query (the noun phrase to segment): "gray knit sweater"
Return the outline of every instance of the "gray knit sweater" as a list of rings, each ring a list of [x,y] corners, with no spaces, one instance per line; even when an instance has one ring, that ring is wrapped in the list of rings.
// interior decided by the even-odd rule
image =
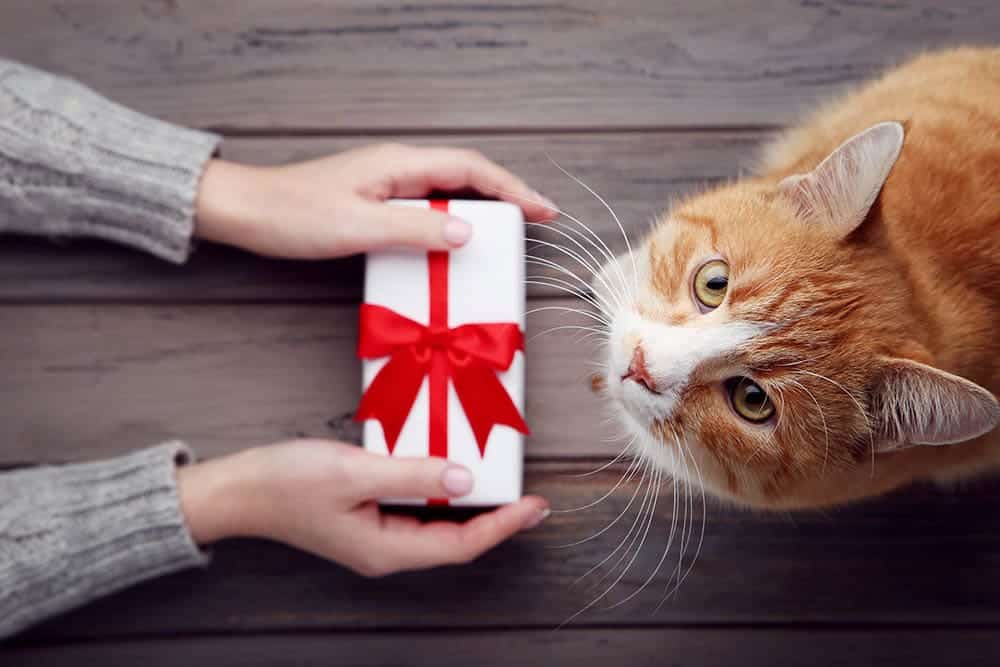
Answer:
[[[196,192],[203,167],[220,142],[217,136],[173,126],[118,106],[79,84],[0,59],[0,231],[53,237],[86,236],[110,240],[138,248],[175,263],[184,261],[190,251]],[[180,509],[174,469],[192,458],[182,443],[169,443],[108,461],[27,469],[0,474],[0,639],[35,622],[137,582],[183,568],[205,564],[206,557],[193,542]]]

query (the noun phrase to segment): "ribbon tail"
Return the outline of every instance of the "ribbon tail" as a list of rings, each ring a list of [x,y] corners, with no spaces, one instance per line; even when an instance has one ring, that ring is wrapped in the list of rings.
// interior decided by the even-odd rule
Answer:
[[[530,433],[527,425],[522,416],[493,369],[481,363],[470,363],[464,366],[452,368],[452,380],[457,394],[477,442],[481,456],[484,455],[487,441],[494,425],[506,425],[525,435]]]
[[[358,422],[373,419],[380,421],[389,453],[393,452],[400,433],[407,419],[427,370],[409,354],[401,353],[391,357],[377,374],[365,392],[353,419]]]

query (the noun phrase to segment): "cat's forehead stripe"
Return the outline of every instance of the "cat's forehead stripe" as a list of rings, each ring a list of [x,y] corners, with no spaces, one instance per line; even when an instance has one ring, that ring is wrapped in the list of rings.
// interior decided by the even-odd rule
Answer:
[[[715,245],[717,242],[717,224],[715,220],[707,216],[688,213],[679,213],[673,216],[674,220],[687,223],[705,228],[709,232],[712,244]]]
[[[711,252],[713,247],[704,233],[704,229],[700,224],[692,225],[676,226],[668,231],[670,235],[668,239],[652,239],[649,245],[650,277],[652,286],[657,292],[670,301],[677,301],[684,297],[687,292],[687,273],[691,262],[698,251]]]

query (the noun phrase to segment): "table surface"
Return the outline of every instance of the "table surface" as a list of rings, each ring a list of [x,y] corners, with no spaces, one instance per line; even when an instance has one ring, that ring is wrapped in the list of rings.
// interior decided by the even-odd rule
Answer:
[[[627,467],[620,463],[581,477],[612,459],[622,446],[587,378],[594,349],[568,329],[534,339],[528,349],[527,490],[547,495],[562,512],[471,565],[369,580],[281,546],[248,541],[219,544],[211,567],[152,581],[46,623],[0,648],[1,664],[432,664],[436,665],[579,664],[994,664],[1000,653],[1000,532],[996,528],[1000,486],[988,481],[951,490],[918,487],[857,507],[819,513],[768,514],[660,500],[643,547],[630,541],[640,505],[635,478],[613,489]],[[939,46],[996,41],[1000,5],[993,0],[955,2],[818,0],[738,2],[674,0],[396,3],[239,0],[8,0],[0,5],[0,55],[73,76],[141,112],[225,134],[223,157],[272,165],[384,140],[475,147],[515,170],[620,250],[624,241],[604,207],[546,159],[546,155],[607,197],[634,238],[671,199],[736,175],[752,164],[756,146],[816,102],[918,51]],[[0,466],[93,459],[179,436],[207,456],[295,436],[358,438],[350,417],[359,397],[359,365],[353,354],[362,265],[356,260],[300,264],[266,260],[207,245],[182,269],[108,244],[6,238],[0,249]],[[578,305],[565,294],[532,284],[528,308]],[[529,336],[574,320],[551,308],[529,317]],[[685,528],[650,584],[672,521]],[[572,265],[550,247],[532,248],[532,254]],[[663,599],[688,567],[683,586]],[[616,579],[612,593],[590,605]]]

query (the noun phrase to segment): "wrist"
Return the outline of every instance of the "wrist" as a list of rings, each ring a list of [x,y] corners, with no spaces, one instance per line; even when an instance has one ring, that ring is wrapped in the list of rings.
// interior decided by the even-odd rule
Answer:
[[[202,239],[237,247],[252,248],[254,244],[255,228],[259,226],[256,220],[263,208],[261,198],[265,190],[267,169],[249,166],[212,158],[208,163],[202,176],[197,197],[194,235]]]
[[[251,450],[232,455],[182,467],[177,470],[177,485],[181,508],[193,540],[201,546],[226,538],[254,536],[258,532],[255,528],[256,513],[251,503],[259,495],[260,477],[256,473]]]

